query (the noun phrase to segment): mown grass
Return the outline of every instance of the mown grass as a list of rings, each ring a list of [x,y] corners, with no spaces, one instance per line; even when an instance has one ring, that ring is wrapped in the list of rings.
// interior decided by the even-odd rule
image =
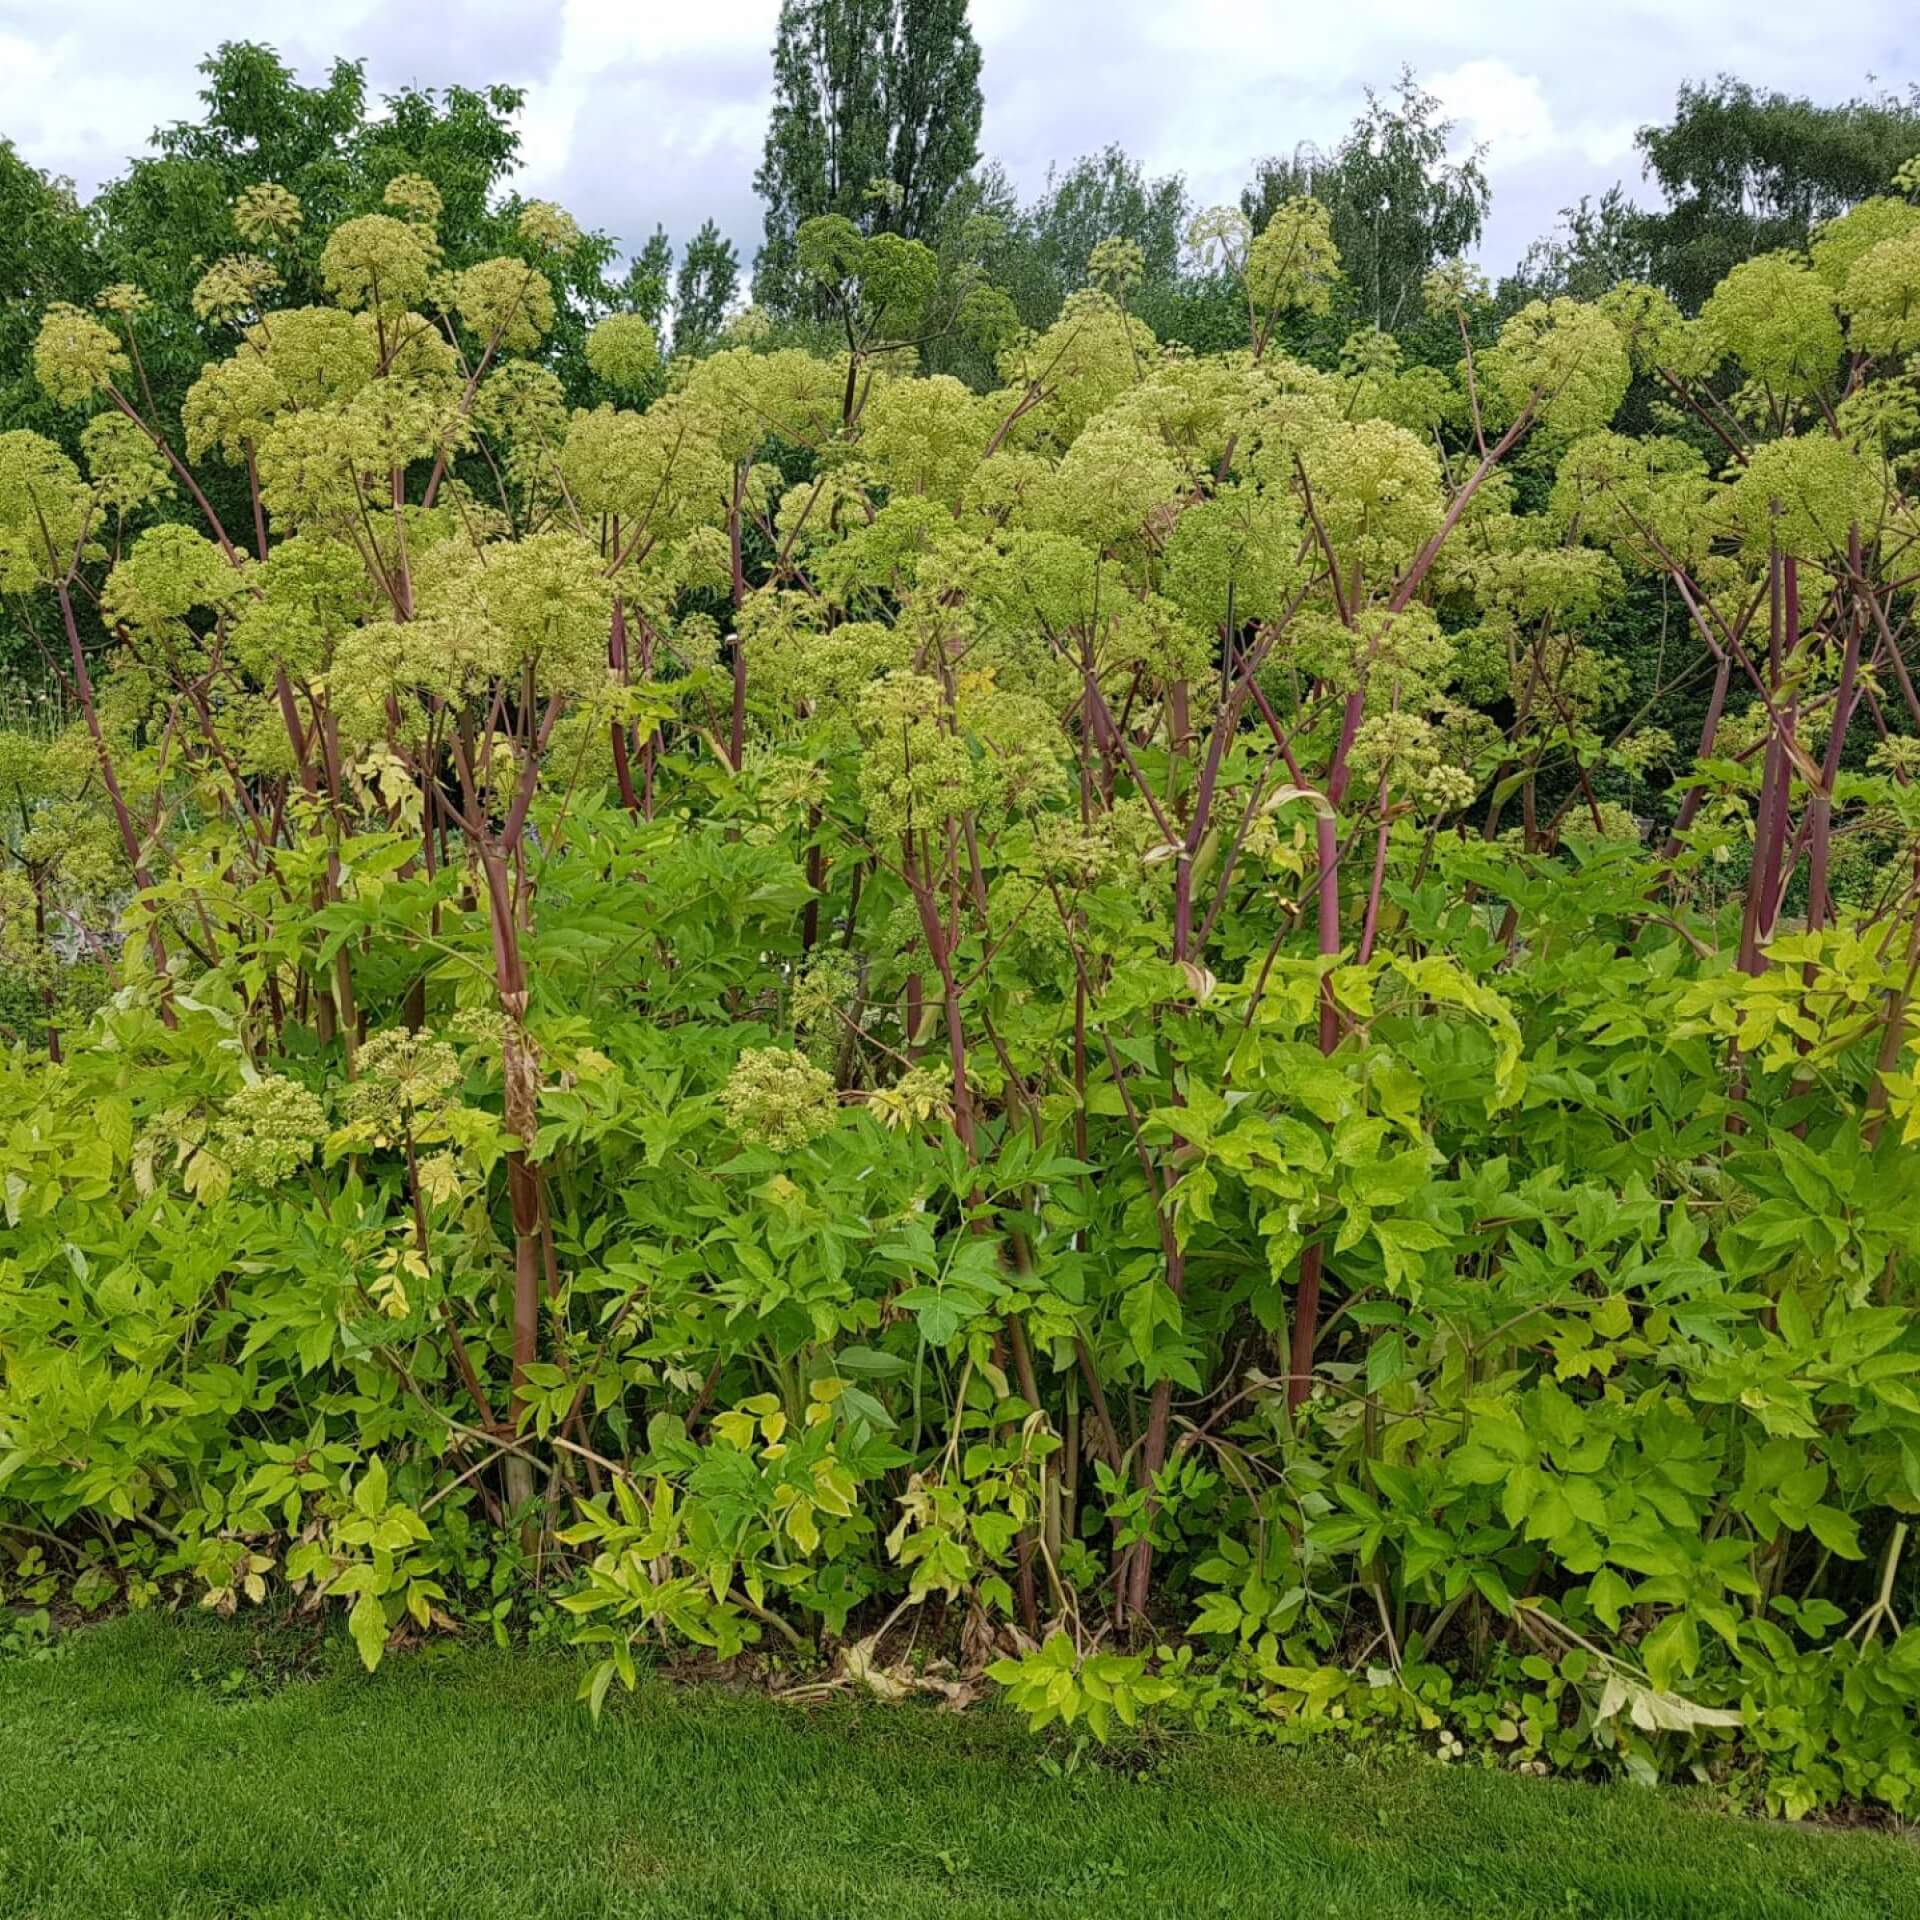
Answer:
[[[1720,1818],[1671,1795],[1581,1787],[1428,1764],[1368,1765],[1196,1739],[1140,1769],[1088,1764],[1058,1777],[1009,1715],[847,1705],[802,1710],[713,1690],[651,1686],[593,1730],[571,1699],[578,1672],[568,1661],[467,1650],[394,1657],[372,1678],[331,1657],[311,1676],[288,1675],[284,1643],[207,1623],[137,1617],[78,1634],[62,1659],[0,1663],[0,1916],[18,1920],[104,1920],[108,1916],[546,1920],[732,1920],[1029,1920],[1033,1916],[1492,1916],[1570,1920],[1920,1916],[1920,1849],[1890,1835],[1789,1830]]]

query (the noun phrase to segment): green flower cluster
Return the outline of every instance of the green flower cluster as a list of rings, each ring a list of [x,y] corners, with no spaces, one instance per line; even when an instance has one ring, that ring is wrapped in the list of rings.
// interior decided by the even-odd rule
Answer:
[[[54,303],[46,312],[33,349],[35,376],[42,388],[58,403],[71,409],[86,405],[129,369],[129,359],[116,337],[103,323],[68,303]]]
[[[347,1117],[352,1124],[368,1129],[377,1142],[386,1144],[416,1127],[420,1116],[439,1113],[453,1103],[462,1073],[455,1048],[434,1035],[395,1028],[384,1030],[370,1037],[357,1053],[355,1078],[347,1093]]]
[[[838,1105],[832,1077],[796,1050],[783,1047],[763,1047],[745,1049],[720,1093],[720,1103],[730,1125],[745,1142],[791,1152],[830,1131],[838,1120]]]
[[[236,1176],[267,1188],[279,1185],[312,1161],[328,1130],[327,1111],[318,1096],[284,1075],[267,1075],[246,1084],[226,1099],[213,1129],[223,1159]]]

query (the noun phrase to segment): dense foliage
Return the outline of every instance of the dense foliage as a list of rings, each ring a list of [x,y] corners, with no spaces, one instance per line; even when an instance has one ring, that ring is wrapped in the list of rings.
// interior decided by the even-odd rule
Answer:
[[[754,278],[755,298],[776,311],[806,308],[812,285],[797,252],[798,231],[811,219],[836,214],[869,230],[931,240],[949,198],[977,163],[982,108],[980,52],[969,22],[967,0],[782,0],[773,53],[774,96],[756,189],[764,203],[764,239]]]
[[[511,252],[450,266],[435,184],[407,173],[324,230],[283,185],[249,185],[191,300],[228,338],[185,395],[178,441],[141,393],[146,297],[132,284],[46,315],[32,365],[83,457],[29,430],[0,435],[0,585],[58,679],[66,724],[0,733],[0,918],[16,1038],[0,1062],[0,1533],[15,1588],[338,1607],[370,1667],[395,1634],[578,1621],[595,1701],[651,1647],[827,1649],[877,1685],[904,1638],[1001,1679],[1035,1720],[1172,1718],[1475,1743],[1524,1767],[1707,1774],[1780,1808],[1914,1799],[1920,1632],[1898,1618],[1920,1471],[1917,729],[1912,670],[1920,211],[1889,195],[1729,274],[1693,321],[1649,287],[1527,305],[1494,330],[1470,272],[1439,268],[1423,298],[1463,352],[1437,367],[1367,330],[1326,370],[1283,350],[1342,285],[1329,212],[1309,198],[1195,227],[1242,310],[1243,344],[1207,356],[1164,346],[1128,307],[1138,250],[1107,244],[1055,323],[1020,330],[984,285],[960,300],[996,385],[916,372],[913,350],[957,291],[920,242],[827,215],[795,236],[837,350],[732,343],[662,374],[644,317],[607,318],[584,341],[596,378],[652,404],[573,409],[542,355],[578,229],[554,207],[520,208]],[[1698,743],[1649,727],[1605,641],[1634,594],[1668,610],[1656,700],[1704,684]],[[311,262],[315,303],[278,305],[288,255]],[[1619,430],[1630,389],[1659,396],[1649,432]]]

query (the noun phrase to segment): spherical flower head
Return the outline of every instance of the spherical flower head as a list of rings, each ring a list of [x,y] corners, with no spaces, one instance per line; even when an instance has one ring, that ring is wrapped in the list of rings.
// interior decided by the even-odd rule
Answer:
[[[233,606],[243,591],[242,576],[220,547],[183,524],[169,523],[146,530],[111,571],[101,597],[102,619],[140,638],[153,639],[176,635],[189,615],[197,611],[222,612]]]
[[[1729,495],[1734,516],[1753,547],[1761,552],[1775,544],[1784,553],[1811,560],[1846,552],[1854,528],[1870,540],[1882,495],[1871,466],[1830,434],[1820,432],[1773,440],[1755,448]]]
[[[133,512],[172,490],[173,481],[164,456],[139,424],[117,412],[106,412],[93,417],[81,432],[81,449],[96,495],[109,507],[120,513]]]
[[[1144,251],[1137,243],[1120,236],[1111,236],[1094,246],[1088,261],[1087,280],[1119,300],[1142,283],[1145,269]]]
[[[451,1044],[430,1034],[390,1028],[370,1036],[356,1057],[357,1077],[347,1092],[348,1120],[369,1129],[378,1144],[386,1144],[413,1129],[417,1116],[436,1113],[453,1104],[461,1073],[458,1056]]]
[[[1893,735],[1878,743],[1869,753],[1868,764],[1872,771],[1908,782],[1920,776],[1920,737]]]
[[[1905,355],[1920,347],[1920,209],[1901,208],[1915,217],[1909,231],[1880,241],[1861,255],[1848,272],[1843,297],[1855,346],[1877,354]]]
[[[555,204],[544,201],[532,201],[522,210],[517,225],[520,237],[533,247],[554,254],[569,254],[581,239],[581,232],[574,218]]]
[[[682,592],[726,592],[730,587],[732,560],[730,542],[722,530],[712,525],[693,528],[672,550],[672,577]]]
[[[497,1066],[503,1056],[509,1024],[495,1003],[484,1006],[470,1006],[457,1009],[447,1023],[447,1030],[452,1038]]]
[[[1648,536],[1685,563],[1698,565],[1717,528],[1710,510],[1713,490],[1703,455],[1685,442],[1669,437],[1643,438],[1605,432],[1581,438],[1562,457],[1550,499],[1550,515],[1556,526],[1610,547],[1618,556],[1643,564],[1653,556]]]
[[[482,341],[509,352],[532,351],[554,324],[555,308],[551,286],[543,273],[509,256],[479,262],[453,277],[451,297],[464,325]]]
[[[743,1141],[784,1152],[796,1150],[831,1130],[838,1119],[838,1105],[832,1078],[795,1049],[781,1047],[745,1049],[720,1093],[720,1103],[731,1127]]]
[[[280,541],[249,577],[254,591],[242,601],[228,628],[228,656],[263,685],[271,685],[277,669],[285,669],[296,683],[325,673],[337,643],[367,615],[373,603],[366,567],[358,552],[345,542],[303,533]]]
[[[424,176],[416,173],[404,173],[390,180],[383,193],[383,203],[409,221],[431,228],[437,224],[443,211],[443,198],[437,186]]]
[[[1513,419],[1531,402],[1540,426],[1561,440],[1606,428],[1624,399],[1633,373],[1619,330],[1599,308],[1563,298],[1529,303],[1503,325],[1497,345],[1482,356],[1485,385]]]
[[[842,1010],[853,1006],[859,991],[859,968],[854,958],[837,945],[815,948],[793,986],[789,1007],[796,1028],[807,1035],[811,1045],[837,1046],[846,1030],[840,1017]]]
[[[1643,837],[1641,825],[1629,810],[1618,802],[1601,800],[1594,809],[1581,804],[1570,810],[1563,830],[1566,838],[1573,841],[1600,842],[1625,845],[1639,845]],[[1597,824],[1594,815],[1596,810],[1599,816]]]
[[[56,403],[70,408],[86,405],[129,368],[129,360],[113,333],[103,324],[68,302],[52,304],[44,317],[33,350],[35,374],[40,385]]]
[[[0,728],[0,809],[13,816],[27,816],[54,790],[49,763],[48,743],[37,734],[20,728]]]
[[[1618,330],[1634,371],[1644,374],[1661,367],[1692,373],[1690,346],[1687,323],[1669,296],[1645,282],[1621,282],[1603,296],[1596,305]]]
[[[1153,512],[1171,502],[1181,485],[1181,474],[1163,438],[1125,420],[1096,419],[1077,437],[1060,462],[1044,515],[1051,525],[1103,549],[1141,533]]]
[[[1418,787],[1427,773],[1436,767],[1438,752],[1431,723],[1425,717],[1402,710],[1374,714],[1363,720],[1354,737],[1350,752],[1350,767],[1355,784],[1364,792],[1385,776],[1392,788]]]
[[[342,222],[330,235],[320,257],[321,278],[330,295],[343,307],[391,313],[418,306],[424,301],[437,263],[437,249],[430,235],[419,227],[390,215],[372,214]]]
[[[256,246],[290,238],[302,226],[303,216],[299,200],[290,190],[276,183],[264,182],[247,187],[232,202],[232,217],[235,228],[248,243]]]
[[[1459,256],[1440,263],[1426,273],[1422,283],[1423,304],[1429,315],[1438,318],[1451,318],[1456,312],[1482,303],[1488,298],[1489,290],[1486,275],[1476,264]]]
[[[33,884],[26,872],[16,867],[0,869],[0,970],[38,985],[47,972],[47,956],[35,923],[35,897]]]
[[[1118,869],[1113,844],[1103,825],[1083,825],[1076,816],[1059,812],[1038,815],[1033,822],[1031,864],[1036,873],[1067,894],[1098,885],[1113,876]]]
[[[1648,727],[1639,729],[1618,743],[1616,751],[1623,763],[1634,773],[1643,775],[1650,766],[1669,763],[1673,760],[1675,744],[1672,734],[1664,728]]]
[[[182,408],[189,460],[198,461],[215,452],[230,465],[243,465],[250,445],[257,446],[268,431],[274,414],[287,403],[287,395],[265,360],[248,348],[226,360],[207,364],[187,392]]]
[[[586,352],[589,365],[597,377],[617,391],[630,396],[645,393],[660,372],[660,360],[658,335],[644,316],[636,313],[615,313],[601,320],[587,335]]]
[[[990,359],[998,354],[1018,332],[1021,325],[1018,309],[1010,294],[1001,288],[983,283],[969,287],[962,297],[955,314],[955,327],[959,334]]]
[[[712,667],[718,660],[723,638],[718,622],[711,614],[696,609],[680,618],[674,625],[670,640],[671,650],[690,673]]]
[[[280,1185],[311,1161],[328,1131],[327,1110],[316,1095],[290,1078],[271,1074],[238,1089],[226,1102],[213,1128],[224,1160],[237,1176],[268,1188]]]
[[[529,443],[540,450],[556,448],[564,441],[568,417],[565,392],[556,374],[529,361],[511,361],[499,365],[485,377],[476,393],[473,414],[476,424],[489,434],[514,444]]]
[[[219,261],[202,276],[192,292],[192,307],[197,317],[207,322],[231,322],[248,313],[256,313],[265,305],[265,296],[281,284],[279,275],[269,263],[257,255],[233,255]]]
[[[1434,449],[1421,436],[1381,419],[1337,423],[1315,434],[1301,455],[1311,483],[1319,520],[1334,551],[1346,563],[1360,559],[1369,578],[1399,573],[1439,525],[1445,507],[1440,468]]]
[[[446,337],[442,327],[421,313],[410,311],[390,318],[363,311],[350,317],[365,337],[374,365],[400,388],[433,389],[449,400],[456,400],[464,388],[466,373],[456,347]]]
[[[1479,791],[1479,783],[1467,769],[1449,764],[1440,764],[1427,770],[1420,781],[1417,802],[1422,811],[1439,816],[1457,813],[1472,805]]]
[[[766,340],[773,332],[773,320],[766,308],[758,304],[750,304],[731,317],[724,330],[724,337],[731,343],[738,346],[751,346]]]
[[[1822,224],[1815,232],[1808,251],[1814,272],[1835,293],[1843,292],[1854,264],[1880,243],[1920,230],[1920,208],[1890,196],[1874,196]]]
[[[549,531],[489,549],[488,564],[476,577],[480,598],[493,625],[505,636],[515,658],[533,664],[536,685],[546,692],[579,692],[606,676],[613,593],[595,547],[572,533]]]
[[[379,350],[378,343],[355,317],[336,308],[310,307],[276,311],[270,328],[258,325],[249,330],[241,358],[249,354],[261,360],[281,389],[284,403],[310,409],[348,399],[376,376]]]
[[[1293,311],[1314,314],[1328,313],[1340,273],[1339,252],[1332,236],[1331,217],[1324,204],[1310,197],[1293,197],[1281,204],[1248,251],[1245,274],[1249,297],[1257,308],[1269,312]]]
[[[50,440],[29,430],[0,433],[0,591],[23,593],[64,576],[89,520],[87,489],[71,459]]]
[[[1238,483],[1183,511],[1166,545],[1163,590],[1187,615],[1213,629],[1231,618],[1241,622],[1276,617],[1298,581],[1299,518],[1285,492]]]
[[[966,739],[942,722],[943,690],[932,676],[900,669],[867,686],[857,698],[857,720],[866,744],[858,768],[863,799],[873,827],[890,834],[934,828],[947,819],[967,812],[978,798],[981,770]]]
[[[1084,425],[1137,384],[1142,369],[1156,358],[1159,346],[1150,327],[1097,288],[1083,287],[1067,298],[1055,323],[1037,336],[1020,336],[999,355],[997,363],[1002,378],[1011,386],[1025,388],[1036,382],[1051,390],[1047,408],[1035,412],[1036,427],[1043,423],[1061,445],[1068,444]]]
[[[95,307],[126,316],[145,310],[151,303],[148,295],[138,286],[129,282],[119,282],[104,288],[95,298]]]
[[[1252,227],[1244,212],[1236,206],[1221,205],[1202,210],[1190,221],[1185,238],[1189,251],[1196,256],[1203,268],[1237,270],[1252,240]]]
[[[1829,386],[1844,345],[1830,288],[1794,254],[1774,253],[1744,261],[1729,272],[1702,307],[1701,326],[1722,353],[1736,359],[1748,375],[1781,395],[1806,398]]]

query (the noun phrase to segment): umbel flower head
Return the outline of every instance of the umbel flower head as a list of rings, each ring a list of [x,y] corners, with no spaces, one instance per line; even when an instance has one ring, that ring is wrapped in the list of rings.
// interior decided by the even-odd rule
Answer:
[[[72,461],[51,441],[28,430],[0,433],[0,591],[21,592],[64,575],[85,532],[89,516],[86,487]]]
[[[34,369],[39,384],[55,402],[68,407],[84,406],[128,368],[129,361],[114,335],[105,325],[77,307],[59,301],[47,309],[34,348]]]
[[[415,1116],[438,1112],[451,1104],[462,1073],[454,1047],[430,1034],[391,1028],[371,1036],[358,1053],[358,1077],[348,1094],[348,1117],[353,1124],[369,1129],[377,1144],[385,1144],[415,1127]]]
[[[149,297],[138,285],[128,282],[117,282],[106,287],[94,297],[96,308],[128,316],[143,311],[151,304]]]
[[[299,230],[303,217],[299,200],[290,190],[276,183],[262,182],[244,189],[233,201],[232,216],[235,228],[249,244],[258,245],[287,238]]]
[[[439,253],[430,233],[393,215],[371,214],[343,222],[330,235],[320,258],[321,277],[330,294],[344,307],[392,313],[418,306],[425,299]]]
[[[794,1049],[781,1047],[745,1049],[719,1096],[729,1123],[743,1141],[783,1151],[795,1150],[832,1129],[839,1113],[832,1077]]]
[[[643,392],[658,372],[660,364],[658,337],[645,317],[637,313],[615,313],[600,321],[587,336],[586,353],[590,367],[601,380],[619,392],[630,394]]]
[[[527,204],[519,217],[518,230],[521,238],[536,248],[558,254],[570,253],[581,237],[580,229],[570,214],[551,202],[534,201]]]
[[[271,1074],[239,1089],[227,1101],[214,1127],[224,1160],[237,1176],[265,1187],[278,1186],[310,1162],[328,1130],[327,1113],[319,1097],[289,1078]]]
[[[1863,253],[1851,267],[1845,284],[1844,303],[1850,313],[1855,344],[1872,352],[1893,355],[1907,354],[1920,346],[1920,212],[1903,206],[1900,210],[1915,217],[1907,231],[1882,240]]]
[[[383,194],[383,203],[409,220],[430,228],[436,225],[443,210],[443,198],[435,183],[418,173],[404,173],[390,180]]]
[[[1330,309],[1333,290],[1339,278],[1339,251],[1332,237],[1330,213],[1320,202],[1309,197],[1294,197],[1281,204],[1248,251],[1245,276],[1250,299],[1262,310],[1323,314]]]
[[[556,313],[551,286],[544,275],[519,260],[503,257],[480,262],[453,277],[452,301],[466,327],[483,342],[514,352],[532,351],[551,328]]]
[[[193,290],[192,303],[195,315],[204,321],[226,322],[262,308],[266,296],[280,285],[280,277],[270,263],[256,255],[233,255],[219,261],[203,275]]]
[[[1616,413],[1631,383],[1631,365],[1618,328],[1601,310],[1564,298],[1529,303],[1503,325],[1497,346],[1482,357],[1488,386],[1513,418],[1531,401],[1542,425],[1560,439],[1569,439],[1604,428]]]
[[[1781,394],[1799,396],[1814,394],[1830,383],[1844,344],[1830,289],[1798,257],[1782,251],[1743,261],[1728,273],[1702,308],[1701,324],[1719,351],[1737,360],[1748,375]]]
[[[165,457],[142,427],[115,410],[96,415],[81,432],[80,443],[96,494],[106,505],[120,512],[132,512],[173,489]]]

